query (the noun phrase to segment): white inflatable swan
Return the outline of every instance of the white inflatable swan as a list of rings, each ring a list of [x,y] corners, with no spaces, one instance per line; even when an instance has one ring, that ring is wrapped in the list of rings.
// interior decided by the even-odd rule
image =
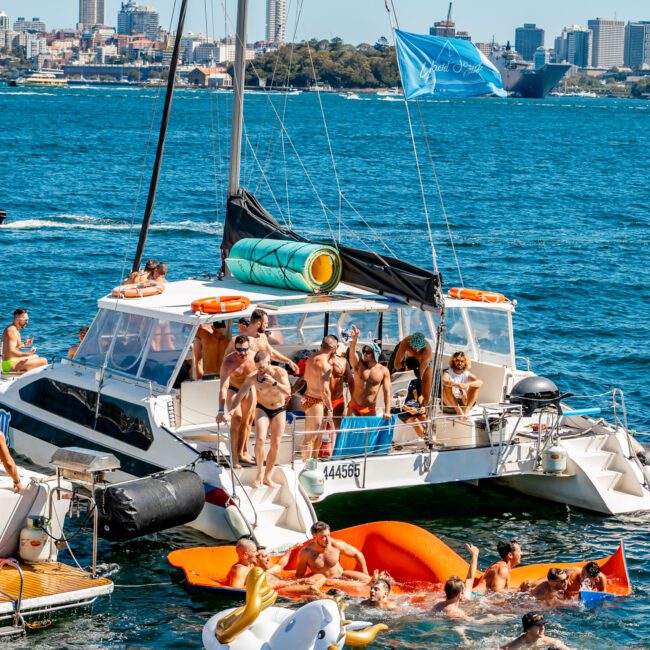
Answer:
[[[297,610],[272,606],[278,595],[268,587],[264,572],[258,568],[253,568],[247,578],[246,605],[222,611],[211,618],[203,628],[203,645],[208,650],[339,650],[346,646],[364,646],[372,642],[380,631],[388,629],[384,624],[371,625],[365,622],[352,622],[344,619],[342,611],[337,602],[331,599],[324,599],[308,603]]]

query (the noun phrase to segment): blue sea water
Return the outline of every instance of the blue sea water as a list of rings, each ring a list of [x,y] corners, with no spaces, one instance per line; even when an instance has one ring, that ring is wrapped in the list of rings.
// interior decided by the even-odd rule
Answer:
[[[518,354],[530,358],[534,369],[577,395],[598,395],[617,385],[624,389],[631,428],[650,431],[646,398],[650,369],[650,202],[649,197],[650,103],[632,100],[549,98],[545,100],[466,100],[421,102],[411,115],[438,264],[448,288],[460,282],[448,233],[455,245],[465,286],[497,290],[518,301],[515,326]],[[0,204],[10,215],[0,230],[0,317],[8,323],[14,307],[27,306],[40,354],[62,355],[75,340],[77,326],[92,320],[97,298],[119,282],[130,266],[145,201],[162,102],[158,91],[128,88],[8,89],[0,87]],[[429,268],[433,262],[404,103],[370,98],[354,101],[334,95],[321,95],[327,133],[316,94],[296,96],[246,95],[246,141],[242,180],[275,215],[309,236],[334,236],[358,247],[372,246]],[[521,540],[527,562],[598,557],[611,553],[621,537],[626,542],[634,591],[633,597],[590,609],[575,608],[549,613],[549,631],[575,648],[650,648],[649,515],[607,518],[489,488],[443,486],[412,491],[407,501],[399,491],[324,502],[319,513],[336,527],[393,517],[426,526],[462,553],[467,540],[482,548],[481,566],[494,559],[496,537],[515,536]],[[199,647],[201,626],[211,614],[232,604],[226,600],[189,591],[164,560],[170,549],[209,541],[186,528],[125,544],[100,543],[102,568],[118,585],[112,598],[29,636],[16,647],[63,648]],[[176,93],[152,228],[145,255],[169,262],[171,279],[217,273],[224,202],[230,120],[228,94],[181,90]],[[376,648],[491,648],[518,634],[517,609],[505,621],[465,628],[413,612],[389,619],[390,630]],[[592,397],[579,404],[597,403],[607,411],[609,397]],[[449,222],[448,232],[437,191],[436,174]],[[90,548],[86,538],[78,555],[87,562]],[[353,608],[350,613],[367,618],[369,613]],[[279,129],[278,116],[284,116],[286,131]]]

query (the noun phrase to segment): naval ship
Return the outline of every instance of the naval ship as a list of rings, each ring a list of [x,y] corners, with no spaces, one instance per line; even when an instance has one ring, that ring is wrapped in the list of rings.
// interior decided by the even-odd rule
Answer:
[[[548,63],[535,70],[532,62],[524,61],[516,50],[508,44],[504,47],[494,46],[488,58],[497,68],[501,74],[504,84],[504,88],[512,95],[527,98],[543,98],[556,87],[570,67],[568,63]]]

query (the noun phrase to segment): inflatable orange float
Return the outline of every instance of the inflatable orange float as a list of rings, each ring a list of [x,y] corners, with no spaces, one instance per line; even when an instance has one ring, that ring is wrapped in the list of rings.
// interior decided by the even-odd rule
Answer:
[[[364,553],[370,575],[375,570],[388,572],[395,581],[394,592],[399,593],[438,591],[447,579],[453,576],[464,578],[467,574],[469,566],[465,560],[436,536],[424,529],[409,523],[389,521],[364,524],[332,532],[332,537],[351,544]],[[167,557],[170,564],[183,570],[190,585],[197,587],[244,594],[244,590],[233,589],[224,582],[230,569],[237,559],[234,545],[213,547],[200,547],[173,551]],[[596,561],[608,579],[607,591],[613,595],[627,595],[631,591],[622,542],[618,550],[611,556]],[[545,578],[550,567],[583,567],[585,562],[539,564],[519,567],[511,571],[511,586],[516,589],[525,581]],[[298,553],[302,545],[293,549],[285,570],[280,576],[290,578],[294,576]],[[341,588],[354,596],[367,595],[367,587],[350,580],[350,585]],[[347,557],[340,557],[344,569],[355,569],[354,560]],[[272,563],[277,563],[280,556],[272,557]],[[327,592],[327,585],[322,589]]]

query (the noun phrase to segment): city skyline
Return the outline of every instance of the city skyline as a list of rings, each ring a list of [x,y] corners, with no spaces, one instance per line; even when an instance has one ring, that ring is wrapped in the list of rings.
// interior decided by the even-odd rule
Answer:
[[[547,0],[545,4],[524,0],[514,7],[504,0],[494,0],[489,7],[477,0],[459,0],[454,3],[452,17],[458,29],[469,32],[474,42],[489,41],[494,37],[499,42],[514,41],[515,29],[526,23],[535,23],[546,31],[547,47],[552,46],[552,39],[561,33],[563,27],[578,24],[586,26],[588,20],[598,17],[628,21],[650,19],[650,9],[640,9],[638,2],[630,0],[595,0],[588,2],[582,0],[569,4],[556,0]],[[294,39],[340,37],[349,43],[374,42],[382,35],[389,36],[389,26],[383,0],[357,0],[352,6],[344,0],[330,0],[326,6],[316,0],[306,0],[303,5],[300,23]],[[45,22],[48,29],[75,27],[79,18],[79,3],[75,1],[57,6],[49,0],[0,0],[0,10],[8,13],[11,24],[19,15],[27,18],[38,17]],[[401,29],[426,34],[435,21],[446,18],[448,4],[447,0],[394,0]],[[225,31],[234,32],[236,0],[214,1],[214,30],[211,16],[207,31],[202,2],[190,2],[185,32],[206,33],[211,37],[223,37]],[[266,0],[250,0],[248,41],[264,40],[266,23]],[[150,6],[159,11],[161,28],[169,28],[174,0],[146,0],[137,4]],[[297,2],[288,0],[287,5],[287,23],[285,37],[288,41],[293,40]],[[106,24],[115,26],[121,0],[105,0]],[[223,4],[228,10],[227,28],[224,24]]]

